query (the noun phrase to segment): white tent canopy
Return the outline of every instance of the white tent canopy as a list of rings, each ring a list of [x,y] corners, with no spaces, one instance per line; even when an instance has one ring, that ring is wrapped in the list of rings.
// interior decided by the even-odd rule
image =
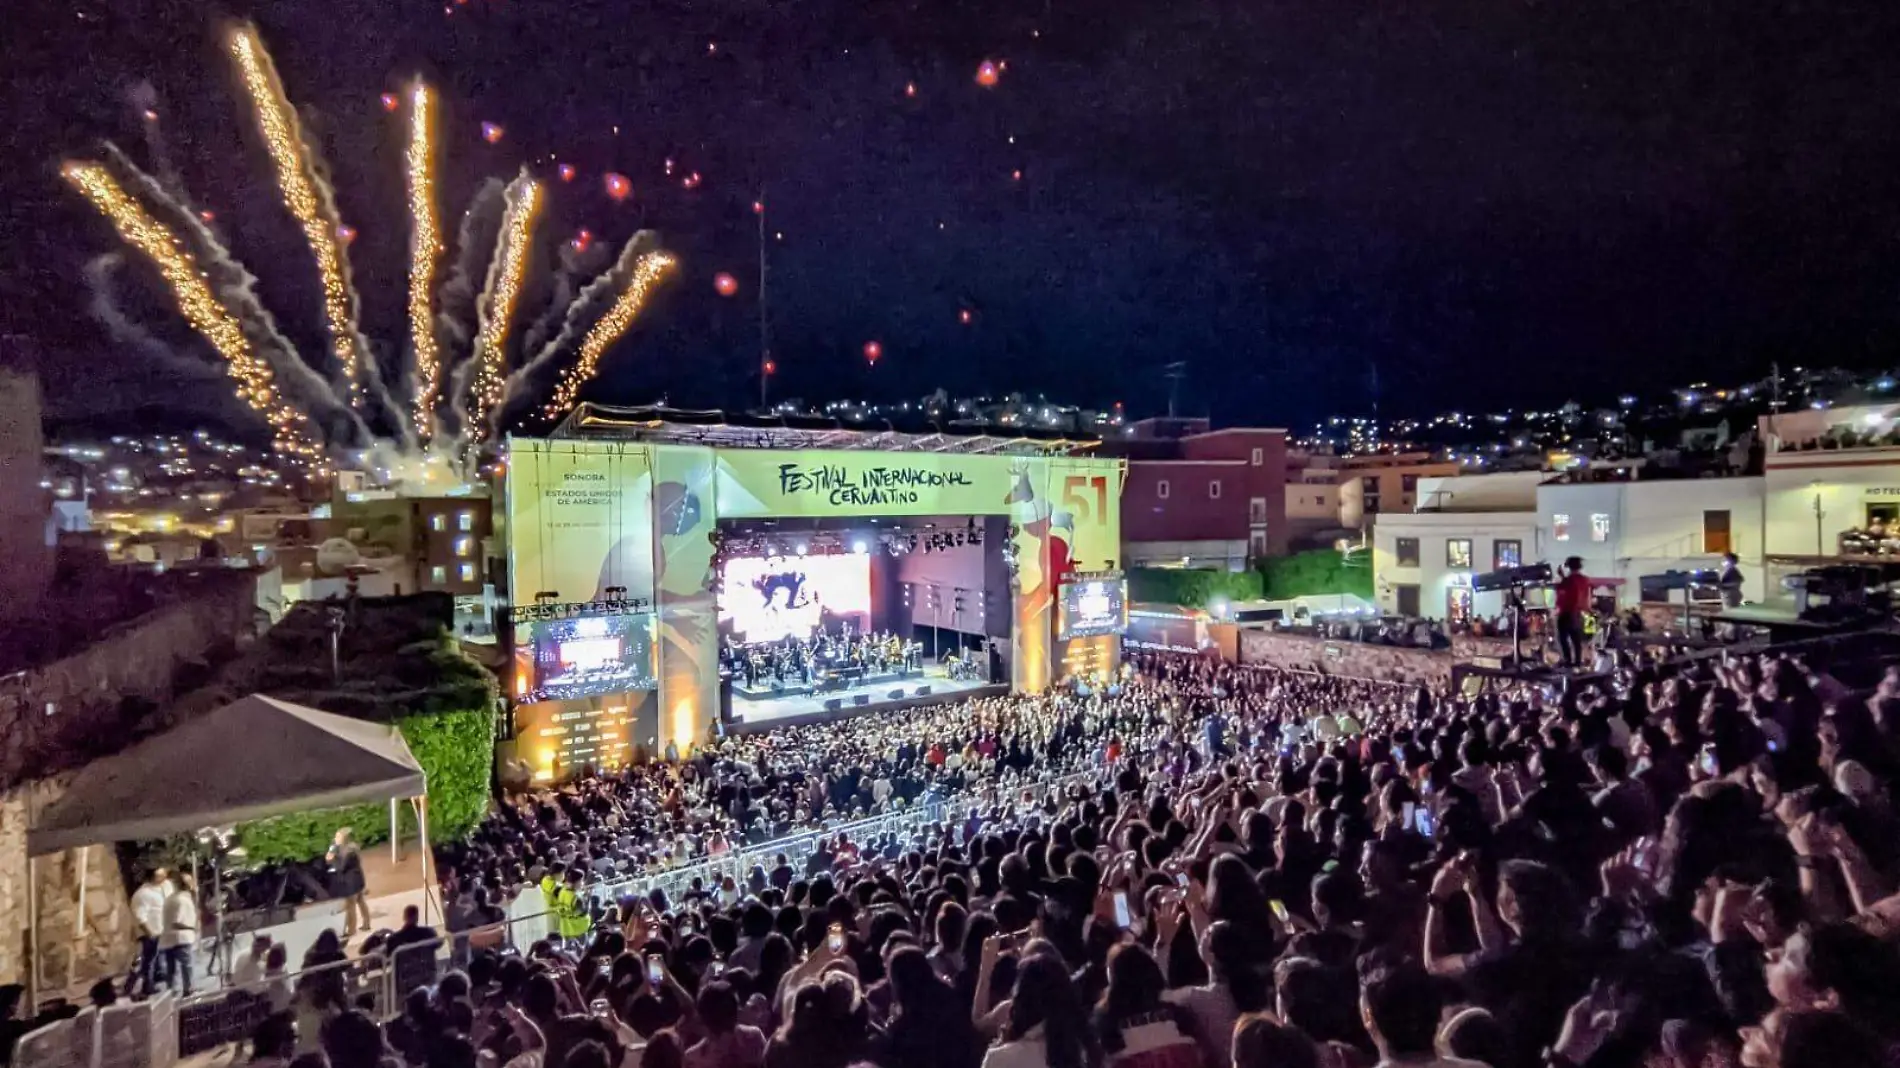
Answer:
[[[28,833],[29,854],[38,855],[84,845],[160,837],[302,811],[423,796],[425,774],[396,729],[253,694],[83,767],[64,794],[41,810]]]

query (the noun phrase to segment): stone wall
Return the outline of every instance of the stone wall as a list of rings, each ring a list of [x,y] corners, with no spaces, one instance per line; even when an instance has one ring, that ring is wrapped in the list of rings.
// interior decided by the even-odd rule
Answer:
[[[126,975],[133,951],[132,918],[114,847],[107,844],[42,856],[36,866],[39,917],[40,991],[78,996],[96,979]],[[26,784],[0,795],[0,905],[0,983],[26,983],[32,897],[27,888],[26,835],[32,813],[63,793],[67,775]]]
[[[60,794],[72,770],[166,724],[165,709],[181,691],[202,684],[192,666],[209,665],[251,637],[256,609],[254,579],[246,573],[213,573],[192,580],[188,596],[104,632],[82,651],[44,666],[0,678],[0,982],[24,982],[30,908],[26,835],[33,812]],[[105,845],[44,856],[37,861],[41,962],[38,971],[47,991],[80,992],[96,978],[123,975],[130,959],[131,925],[127,896],[114,847]]]
[[[1239,663],[1260,664],[1345,676],[1414,683],[1448,683],[1455,658],[1449,650],[1430,650],[1337,640],[1250,628],[1239,631]]]
[[[96,641],[74,654],[42,666],[0,678],[0,790],[13,787],[25,779],[78,766],[90,758],[121,749],[134,734],[150,730],[156,724],[126,721],[126,713],[144,702],[163,707],[178,692],[181,670],[190,664],[210,662],[251,633],[256,610],[255,579],[246,572],[208,573],[192,585],[191,595],[103,632]]]

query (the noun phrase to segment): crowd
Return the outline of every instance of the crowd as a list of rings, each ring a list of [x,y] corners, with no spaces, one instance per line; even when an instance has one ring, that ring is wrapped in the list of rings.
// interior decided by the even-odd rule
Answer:
[[[454,879],[488,890],[487,876],[588,858],[624,813],[687,828],[763,796],[814,818],[854,810],[862,777],[905,768],[955,800],[952,816],[903,841],[834,842],[807,862],[733,889],[628,897],[586,926],[557,925],[519,955],[475,948],[463,968],[407,990],[400,1015],[384,1024],[331,995],[316,1012],[274,1014],[257,1030],[253,1058],[271,1068],[678,1068],[1351,1068],[1410,1065],[1506,1068],[1872,1068],[1895,1065],[1900,1043],[1900,829],[1892,795],[1900,759],[1900,667],[1817,654],[1626,663],[1606,682],[1459,694],[1167,657],[1138,658],[1135,675],[1104,693],[977,702],[729,740],[677,767],[629,772],[516,808],[455,857]],[[1020,788],[1020,774],[1043,764],[1091,772],[1058,792]]]
[[[465,968],[414,992],[391,1024],[344,1010],[299,1040],[267,1025],[260,1057],[320,1048],[335,1068],[383,1064],[691,1068],[911,1068],[1293,1068],[1383,1065],[1513,1068],[1628,1065],[1865,1068],[1892,1064],[1900,1031],[1900,898],[1890,897],[1900,849],[1892,792],[1900,727],[1900,669],[1772,656],[1625,666],[1610,683],[1461,695],[1156,657],[1113,693],[951,706],[904,718],[740,739],[665,775],[723,783],[722,765],[749,765],[745,781],[799,787],[797,771],[832,782],[831,749],[861,763],[909,767],[901,753],[958,753],[979,777],[1009,770],[977,740],[1099,774],[1056,795],[978,788],[951,818],[906,841],[840,846],[732,896],[629,897],[583,934],[552,933],[520,957],[475,952]]]

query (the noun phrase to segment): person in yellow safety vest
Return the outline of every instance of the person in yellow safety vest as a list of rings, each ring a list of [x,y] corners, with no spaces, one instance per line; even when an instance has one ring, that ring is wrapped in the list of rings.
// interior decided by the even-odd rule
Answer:
[[[576,867],[568,870],[565,883],[552,898],[552,907],[556,920],[557,932],[561,939],[568,941],[584,940],[588,935],[592,925],[592,918],[581,892],[583,873],[582,868]]]

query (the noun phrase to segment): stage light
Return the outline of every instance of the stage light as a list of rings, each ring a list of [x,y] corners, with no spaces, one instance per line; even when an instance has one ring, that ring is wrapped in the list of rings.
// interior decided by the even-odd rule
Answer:
[[[810,547],[806,542],[799,542],[796,546],[796,551],[798,555],[803,556],[807,555]]]
[[[852,552],[856,554],[864,554],[869,550],[865,539],[860,538],[853,541],[852,546]]]

